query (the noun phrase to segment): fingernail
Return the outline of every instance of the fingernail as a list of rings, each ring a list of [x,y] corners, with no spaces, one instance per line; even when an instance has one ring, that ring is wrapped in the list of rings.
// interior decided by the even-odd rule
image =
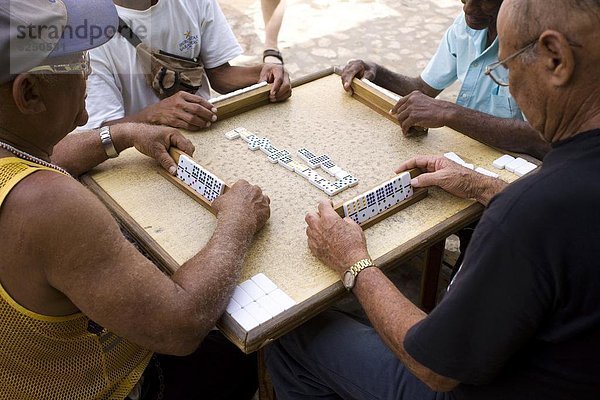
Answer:
[[[211,112],[216,113],[217,113],[218,109],[217,111],[217,108],[213,107],[211,110]]]
[[[207,128],[211,126],[211,122],[207,122],[206,126]]]
[[[413,178],[411,181],[411,185],[414,186],[418,186],[418,182],[419,183],[417,178]]]
[[[388,113],[391,114],[393,114],[393,110],[391,108]]]
[[[178,169],[174,166],[172,166],[169,168],[169,172],[171,175],[175,175],[175,174],[177,170]]]
[[[214,123],[217,119],[217,116],[215,115],[213,115],[211,119]]]

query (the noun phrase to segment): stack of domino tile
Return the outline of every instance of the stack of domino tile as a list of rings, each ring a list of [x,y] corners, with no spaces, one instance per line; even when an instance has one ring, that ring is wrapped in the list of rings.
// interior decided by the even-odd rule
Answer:
[[[268,321],[296,304],[297,303],[275,285],[266,275],[259,273],[250,279],[242,283],[235,288],[229,303],[227,306],[226,311],[234,320],[238,322],[243,329],[249,331]]]
[[[493,166],[498,169],[505,169],[516,174],[517,176],[521,177],[531,172],[537,168],[538,166],[524,159],[519,157],[515,158],[509,155],[504,155],[493,162]]]
[[[467,168],[484,175],[494,178],[498,178],[500,176],[495,173],[481,167],[476,167],[472,164],[467,163],[460,157],[456,153],[452,152],[448,152],[443,155],[450,160],[455,162]]]
[[[361,225],[376,217],[395,205],[411,197],[414,193],[411,184],[411,178],[410,173],[405,172],[369,191],[360,195],[349,201],[343,204],[344,216],[352,218],[357,224]]]
[[[231,98],[251,91],[262,87],[267,85],[267,81],[264,81],[245,88],[240,89],[208,100],[211,104],[216,104],[223,101]]]
[[[192,159],[182,153],[179,158],[176,177],[185,183],[208,201],[211,202],[223,193],[225,186],[224,182],[208,171],[203,168]]]
[[[291,171],[300,175],[329,196],[334,196],[345,190],[358,184],[358,180],[349,173],[333,163],[331,159],[327,155],[317,156],[305,148],[299,150],[298,154],[308,165],[295,161],[287,150],[283,150],[279,149],[272,144],[269,139],[258,137],[244,128],[240,127],[226,133],[225,136],[228,140],[234,140],[241,137],[248,144],[248,148],[253,151],[260,150],[267,155],[268,159],[271,163],[276,163]],[[321,167],[321,169],[337,179],[334,183],[331,182],[313,170]]]

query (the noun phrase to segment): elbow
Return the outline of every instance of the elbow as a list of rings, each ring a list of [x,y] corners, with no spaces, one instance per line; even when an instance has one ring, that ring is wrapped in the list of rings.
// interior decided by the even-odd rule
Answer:
[[[169,324],[163,326],[167,329],[156,339],[156,345],[152,350],[161,354],[176,356],[186,356],[194,353],[208,334],[214,325],[209,323],[201,318],[192,318],[189,316],[184,316]]]

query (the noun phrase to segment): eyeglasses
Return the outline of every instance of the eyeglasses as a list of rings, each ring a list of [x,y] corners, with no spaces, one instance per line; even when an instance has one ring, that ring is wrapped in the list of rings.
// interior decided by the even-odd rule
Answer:
[[[81,54],[81,60],[72,63],[60,64],[56,64],[44,65],[36,67],[28,71],[32,73],[41,72],[48,72],[58,74],[83,73],[85,79],[92,73],[89,53],[86,51]]]
[[[506,68],[506,63],[511,60],[518,56],[531,49],[538,43],[539,39],[538,38],[519,50],[504,59],[494,63],[487,66],[484,74],[490,77],[494,82],[500,86],[507,87],[509,86],[509,71],[507,67]],[[568,39],[567,40],[568,44],[573,47],[583,47],[583,46]]]
[[[534,47],[538,42],[538,38],[536,40],[526,45],[526,46],[514,53],[504,59],[494,63],[487,66],[485,71],[485,75],[489,76],[494,82],[500,86],[507,87],[509,86],[508,75],[509,77],[509,71],[506,65],[507,62],[513,59]]]

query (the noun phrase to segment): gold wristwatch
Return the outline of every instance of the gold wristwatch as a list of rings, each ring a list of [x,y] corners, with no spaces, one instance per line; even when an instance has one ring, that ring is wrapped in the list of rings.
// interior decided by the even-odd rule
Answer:
[[[369,259],[362,259],[353,265],[344,273],[343,278],[343,284],[346,289],[350,291],[354,288],[358,274],[365,269],[369,267],[376,267],[373,262]]]

